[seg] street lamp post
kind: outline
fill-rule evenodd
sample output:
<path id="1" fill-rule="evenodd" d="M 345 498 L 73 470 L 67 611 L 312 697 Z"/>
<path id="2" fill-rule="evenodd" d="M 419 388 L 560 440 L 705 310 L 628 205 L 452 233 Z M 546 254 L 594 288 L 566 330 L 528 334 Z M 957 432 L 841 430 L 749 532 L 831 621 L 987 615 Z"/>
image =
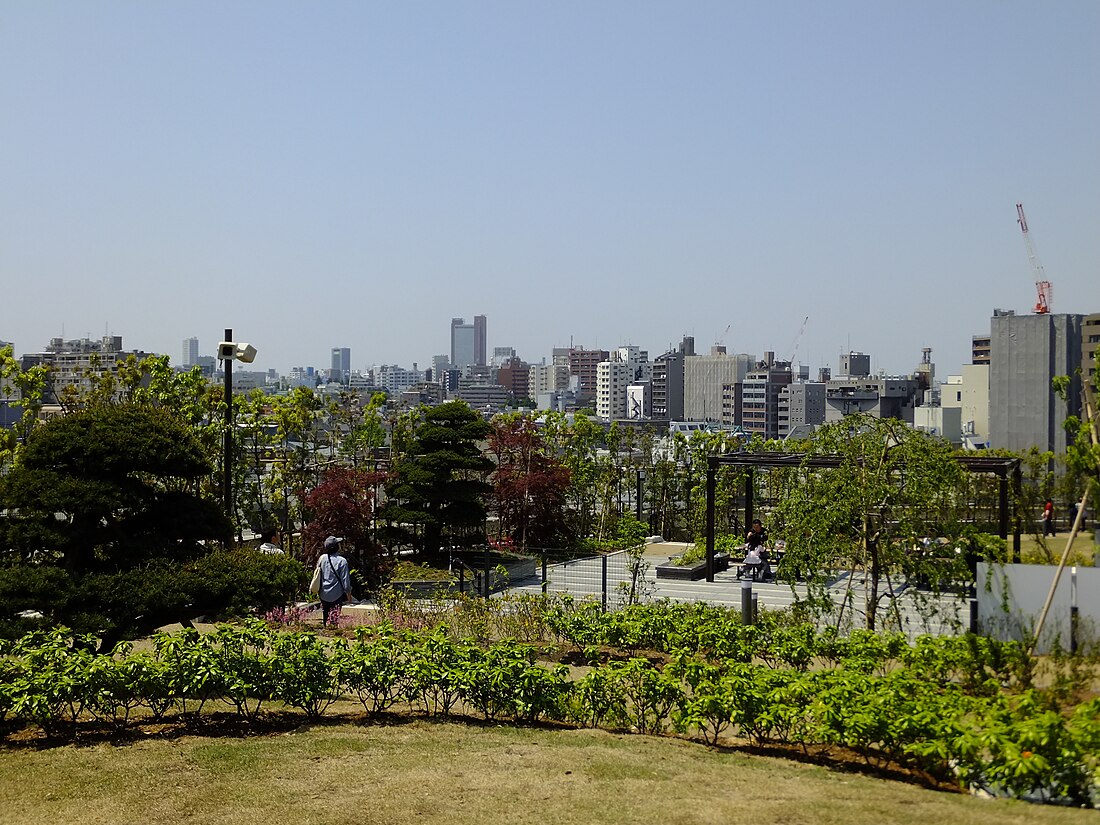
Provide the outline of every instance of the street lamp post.
<path id="1" fill-rule="evenodd" d="M 235 348 L 232 344 L 233 336 L 233 329 L 226 328 L 224 342 L 228 343 L 229 347 L 221 347 L 223 358 L 225 410 L 225 429 L 223 439 L 223 465 L 224 479 L 223 484 L 225 512 L 233 523 L 232 463 L 232 434 L 233 422 L 232 367 Z"/>
<path id="2" fill-rule="evenodd" d="M 232 487 L 233 416 L 233 395 L 232 364 L 235 359 L 245 363 L 252 363 L 257 353 L 256 349 L 248 343 L 238 343 L 233 341 L 233 330 L 228 327 L 225 331 L 225 339 L 218 344 L 218 354 L 223 363 L 225 406 L 225 430 L 223 440 L 223 466 L 224 476 L 223 485 L 225 510 L 230 522 L 234 521 L 235 511 Z"/>

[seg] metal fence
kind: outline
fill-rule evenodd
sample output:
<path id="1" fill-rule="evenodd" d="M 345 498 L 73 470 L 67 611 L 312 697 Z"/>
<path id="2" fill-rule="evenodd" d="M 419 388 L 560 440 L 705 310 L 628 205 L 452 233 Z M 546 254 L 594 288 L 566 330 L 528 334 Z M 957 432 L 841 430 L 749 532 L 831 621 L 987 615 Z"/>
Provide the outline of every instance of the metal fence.
<path id="1" fill-rule="evenodd" d="M 540 572 L 543 592 L 550 594 L 570 594 L 582 598 L 591 596 L 598 598 L 605 609 L 610 605 L 616 606 L 630 599 L 632 585 L 636 587 L 638 583 L 633 580 L 634 570 L 629 553 L 625 550 L 552 564 L 542 563 Z"/>

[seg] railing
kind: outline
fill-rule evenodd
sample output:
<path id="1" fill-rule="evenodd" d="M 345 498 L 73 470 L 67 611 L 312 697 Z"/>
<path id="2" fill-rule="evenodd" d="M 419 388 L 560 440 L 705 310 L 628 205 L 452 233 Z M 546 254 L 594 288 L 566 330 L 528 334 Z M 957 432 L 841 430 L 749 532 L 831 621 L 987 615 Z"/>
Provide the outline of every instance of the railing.
<path id="1" fill-rule="evenodd" d="M 605 610 L 609 605 L 609 593 L 613 596 L 631 587 L 633 577 L 630 554 L 624 550 L 607 554 L 587 557 L 559 563 L 549 566 L 544 561 L 541 576 L 544 593 L 566 593 L 585 596 L 598 596 Z"/>

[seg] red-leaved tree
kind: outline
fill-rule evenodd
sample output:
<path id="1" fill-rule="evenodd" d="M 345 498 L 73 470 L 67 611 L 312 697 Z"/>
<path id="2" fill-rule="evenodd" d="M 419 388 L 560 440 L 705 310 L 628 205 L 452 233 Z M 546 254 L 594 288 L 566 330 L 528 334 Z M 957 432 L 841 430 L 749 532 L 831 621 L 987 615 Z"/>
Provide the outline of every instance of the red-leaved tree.
<path id="1" fill-rule="evenodd" d="M 340 550 L 348 559 L 350 566 L 359 572 L 360 579 L 359 586 L 369 592 L 375 590 L 388 579 L 391 566 L 382 549 L 372 538 L 375 487 L 384 480 L 384 473 L 375 473 L 347 467 L 332 467 L 325 471 L 322 481 L 305 496 L 304 500 L 307 522 L 303 532 L 305 562 L 314 564 L 322 551 L 325 538 L 330 535 L 345 538 Z"/>
<path id="2" fill-rule="evenodd" d="M 570 545 L 573 539 L 565 516 L 566 496 L 571 474 L 550 451 L 532 419 L 519 417 L 503 417 L 494 421 L 489 440 L 489 447 L 497 465 L 492 477 L 494 505 L 499 519 L 501 537 L 511 537 L 520 553 L 531 547 L 561 547 Z"/>

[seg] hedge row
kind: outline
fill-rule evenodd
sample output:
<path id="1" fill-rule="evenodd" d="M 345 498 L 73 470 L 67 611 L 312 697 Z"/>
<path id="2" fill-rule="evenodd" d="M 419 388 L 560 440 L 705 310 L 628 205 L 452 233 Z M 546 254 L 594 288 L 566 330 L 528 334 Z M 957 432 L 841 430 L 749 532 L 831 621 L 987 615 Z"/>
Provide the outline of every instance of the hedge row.
<path id="1" fill-rule="evenodd" d="M 316 720 L 340 698 L 357 700 L 369 716 L 400 708 L 438 718 L 461 712 L 521 722 L 546 720 L 655 734 L 675 731 L 715 742 L 722 736 L 737 736 L 759 744 L 844 746 L 876 765 L 904 765 L 992 791 L 1088 804 L 1100 786 L 1100 699 L 1079 706 L 1070 714 L 1059 713 L 1039 691 L 971 693 L 962 682 L 945 681 L 905 666 L 881 674 L 844 666 L 813 670 L 715 658 L 681 649 L 662 667 L 640 657 L 600 665 L 572 678 L 566 666 L 540 664 L 540 647 L 508 640 L 485 645 L 453 638 L 444 625 L 427 632 L 398 631 L 388 624 L 358 630 L 355 640 L 325 639 L 309 632 L 279 632 L 256 620 L 203 635 L 190 630 L 156 636 L 150 652 L 122 645 L 111 655 L 92 653 L 90 639 L 75 638 L 63 630 L 32 634 L 0 650 L 0 716 L 9 728 L 33 722 L 55 736 L 77 721 L 91 719 L 123 727 L 140 718 L 190 720 L 213 703 L 229 705 L 243 719 L 254 721 L 268 702 L 295 708 Z M 921 661 L 920 644 L 910 650 L 913 661 Z"/>

